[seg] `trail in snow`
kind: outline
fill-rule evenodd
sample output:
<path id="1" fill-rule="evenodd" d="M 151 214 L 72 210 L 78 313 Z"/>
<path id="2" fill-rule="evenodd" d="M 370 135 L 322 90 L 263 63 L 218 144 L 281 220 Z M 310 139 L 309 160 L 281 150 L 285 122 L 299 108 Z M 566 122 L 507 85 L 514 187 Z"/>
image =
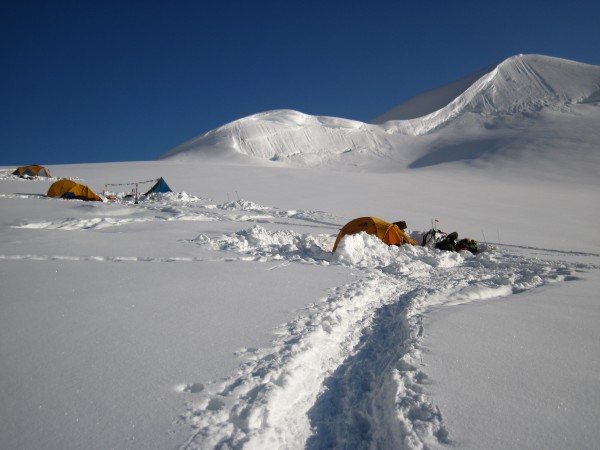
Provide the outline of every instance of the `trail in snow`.
<path id="1" fill-rule="evenodd" d="M 271 263 L 270 271 L 289 264 L 342 265 L 358 274 L 358 279 L 350 284 L 333 288 L 327 297 L 310 305 L 295 320 L 280 327 L 271 348 L 243 350 L 240 354 L 244 362 L 228 380 L 210 383 L 193 381 L 174 388 L 194 396 L 182 418 L 195 432 L 181 448 L 304 448 L 315 449 L 335 447 L 422 448 L 450 441 L 441 412 L 427 393 L 428 378 L 420 357 L 423 337 L 422 314 L 439 305 L 458 304 L 517 294 L 547 284 L 576 280 L 578 272 L 597 268 L 590 265 L 576 265 L 558 261 L 545 261 L 517 255 L 507 245 L 497 252 L 486 252 L 476 255 L 445 252 L 418 247 L 388 247 L 372 236 L 361 234 L 344 238 L 335 254 L 330 252 L 340 219 L 321 211 L 284 211 L 242 200 L 216 205 L 207 200 L 176 194 L 159 197 L 136 205 L 123 203 L 92 205 L 73 203 L 75 210 L 86 217 L 23 222 L 14 227 L 87 232 L 123 225 L 136 226 L 148 221 L 179 220 L 253 222 L 253 226 L 236 232 L 217 236 L 200 235 L 180 242 L 209 249 L 221 255 L 209 260 L 235 260 Z M 75 260 L 102 262 L 136 261 L 143 262 L 187 262 L 206 261 L 206 257 L 174 257 L 29 255 L 0 255 L 0 259 Z M 332 234 L 299 233 L 289 228 L 296 227 L 330 229 Z"/>
<path id="2" fill-rule="evenodd" d="M 278 259 L 315 264 L 344 264 L 363 274 L 355 283 L 333 289 L 327 298 L 310 306 L 305 314 L 279 329 L 280 335 L 271 348 L 250 352 L 237 373 L 227 380 L 204 386 L 195 402 L 191 403 L 185 418 L 197 431 L 182 448 L 421 448 L 450 441 L 441 414 L 427 393 L 427 376 L 420 362 L 421 343 L 423 338 L 422 316 L 430 308 L 444 304 L 457 304 L 517 294 L 542 285 L 577 279 L 577 271 L 592 268 L 557 262 L 551 263 L 504 253 L 460 254 L 407 246 L 401 248 L 384 246 L 377 238 L 363 234 L 346 237 L 333 257 L 320 247 L 313 236 L 286 231 L 269 231 L 259 226 L 213 239 L 203 236 L 189 242 L 265 261 Z"/>
<path id="3" fill-rule="evenodd" d="M 335 231 L 340 228 L 340 219 L 327 213 L 320 211 L 281 210 L 276 208 L 263 206 L 250 201 L 241 199 L 220 204 L 214 204 L 210 200 L 191 196 L 184 193 L 157 194 L 147 200 L 143 199 L 137 204 L 122 201 L 110 204 L 75 204 L 78 213 L 85 211 L 87 218 L 75 217 L 38 221 L 28 221 L 13 225 L 14 228 L 35 229 L 54 229 L 71 231 L 75 230 L 102 229 L 145 222 L 176 221 L 214 221 L 279 223 L 285 225 L 301 223 L 305 226 L 316 226 L 330 228 Z M 25 195 L 3 196 L 7 198 L 43 198 L 49 201 L 61 201 L 73 203 L 73 200 L 48 199 L 41 195 L 23 194 Z"/>

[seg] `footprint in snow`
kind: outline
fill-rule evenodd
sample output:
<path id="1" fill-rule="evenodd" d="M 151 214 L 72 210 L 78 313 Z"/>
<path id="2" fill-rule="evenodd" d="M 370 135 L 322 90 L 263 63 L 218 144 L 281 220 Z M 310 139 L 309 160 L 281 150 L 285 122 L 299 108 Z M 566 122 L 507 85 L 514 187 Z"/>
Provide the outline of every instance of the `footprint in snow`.
<path id="1" fill-rule="evenodd" d="M 189 384 L 181 384 L 176 386 L 175 389 L 176 391 L 184 393 L 189 393 L 194 394 L 199 393 L 203 391 L 205 387 L 202 383 L 193 383 Z"/>

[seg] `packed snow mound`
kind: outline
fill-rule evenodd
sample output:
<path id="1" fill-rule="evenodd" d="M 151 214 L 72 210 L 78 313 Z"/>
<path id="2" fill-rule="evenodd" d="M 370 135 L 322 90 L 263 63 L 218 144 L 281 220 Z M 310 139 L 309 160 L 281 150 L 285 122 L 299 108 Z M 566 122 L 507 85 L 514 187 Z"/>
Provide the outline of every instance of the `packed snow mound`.
<path id="1" fill-rule="evenodd" d="M 556 130 L 559 137 L 573 129 L 571 125 L 563 125 L 562 117 L 551 124 L 543 123 L 546 115 L 554 113 L 581 117 L 587 133 L 576 132 L 588 136 L 589 123 L 596 129 L 600 96 L 600 67 L 539 55 L 517 55 L 497 65 L 430 92 L 418 96 L 380 116 L 371 124 L 340 118 L 308 115 L 294 110 L 268 111 L 243 118 L 217 128 L 180 145 L 162 155 L 161 159 L 193 160 L 210 157 L 233 160 L 250 158 L 265 164 L 280 164 L 304 167 L 324 167 L 347 170 L 395 171 L 458 160 L 471 159 L 481 156 L 481 149 L 503 150 L 508 144 L 517 149 L 531 143 L 532 136 L 523 137 L 523 124 L 542 124 L 534 137 L 539 147 L 543 145 L 549 130 Z M 465 141 L 474 141 L 457 152 L 452 143 Z M 568 138 L 564 148 L 573 151 L 573 139 Z M 491 143 L 489 129 L 497 131 Z M 589 154 L 586 142 L 582 154 Z M 575 138 L 575 146 L 583 141 Z M 449 144 L 452 148 L 448 153 L 445 149 Z"/>

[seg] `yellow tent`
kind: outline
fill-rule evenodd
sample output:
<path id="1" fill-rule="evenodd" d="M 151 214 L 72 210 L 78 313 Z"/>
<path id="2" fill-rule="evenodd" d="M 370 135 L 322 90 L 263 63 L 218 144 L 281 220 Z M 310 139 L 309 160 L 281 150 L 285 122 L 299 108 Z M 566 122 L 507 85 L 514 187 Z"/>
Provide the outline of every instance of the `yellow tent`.
<path id="1" fill-rule="evenodd" d="M 51 177 L 50 172 L 45 167 L 37 165 L 31 165 L 27 166 L 22 166 L 17 168 L 12 174 L 23 178 L 42 177 Z"/>
<path id="2" fill-rule="evenodd" d="M 66 179 L 61 179 L 51 185 L 47 193 L 47 197 L 59 197 L 69 199 L 77 199 L 91 201 L 101 201 L 103 200 L 88 187 Z"/>
<path id="3" fill-rule="evenodd" d="M 372 235 L 375 235 L 385 243 L 389 245 L 402 245 L 406 243 L 413 245 L 419 245 L 416 241 L 412 239 L 395 224 L 389 223 L 374 217 L 361 217 L 348 222 L 340 231 L 334 244 L 333 249 L 334 253 L 342 238 L 346 235 L 351 235 L 361 232 L 365 232 Z"/>

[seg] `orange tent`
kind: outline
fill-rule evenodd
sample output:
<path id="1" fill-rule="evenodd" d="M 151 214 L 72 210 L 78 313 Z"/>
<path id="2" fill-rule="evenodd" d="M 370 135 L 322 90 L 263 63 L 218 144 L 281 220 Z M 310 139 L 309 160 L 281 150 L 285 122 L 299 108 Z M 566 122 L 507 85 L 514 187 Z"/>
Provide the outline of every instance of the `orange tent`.
<path id="1" fill-rule="evenodd" d="M 51 185 L 47 193 L 47 197 L 59 197 L 69 199 L 77 199 L 89 201 L 101 201 L 103 200 L 88 187 L 66 179 L 61 179 Z"/>
<path id="2" fill-rule="evenodd" d="M 17 168 L 12 174 L 23 178 L 44 177 L 51 177 L 50 172 L 45 167 L 37 165 L 31 165 L 27 166 L 22 166 Z"/>
<path id="3" fill-rule="evenodd" d="M 340 230 L 333 247 L 334 253 L 339 243 L 344 236 L 355 234 L 361 232 L 365 232 L 371 235 L 375 235 L 385 243 L 389 245 L 402 245 L 406 243 L 413 245 L 419 245 L 416 241 L 411 238 L 395 224 L 389 223 L 378 218 L 372 217 L 360 217 L 349 222 Z"/>

